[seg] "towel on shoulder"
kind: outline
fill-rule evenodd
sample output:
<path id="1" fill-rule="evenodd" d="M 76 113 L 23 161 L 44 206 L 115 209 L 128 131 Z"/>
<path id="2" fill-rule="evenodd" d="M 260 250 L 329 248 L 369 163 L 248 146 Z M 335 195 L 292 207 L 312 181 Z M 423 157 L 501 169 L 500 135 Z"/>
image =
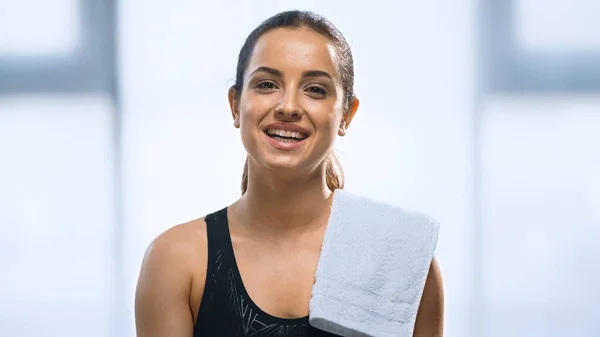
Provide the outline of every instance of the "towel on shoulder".
<path id="1" fill-rule="evenodd" d="M 439 223 L 427 215 L 349 193 L 338 189 L 334 194 L 330 217 L 325 232 L 310 302 L 309 322 L 314 327 L 340 336 L 411 337 L 413 332 L 421 297 L 438 238 Z"/>

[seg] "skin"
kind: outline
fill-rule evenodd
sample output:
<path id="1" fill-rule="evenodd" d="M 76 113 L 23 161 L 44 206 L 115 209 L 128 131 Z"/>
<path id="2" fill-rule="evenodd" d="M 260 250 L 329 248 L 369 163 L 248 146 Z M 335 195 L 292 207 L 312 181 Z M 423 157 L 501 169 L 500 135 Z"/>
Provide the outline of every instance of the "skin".
<path id="1" fill-rule="evenodd" d="M 307 316 L 311 291 L 332 195 L 325 183 L 324 160 L 333 147 L 336 137 L 345 135 L 360 102 L 355 99 L 343 110 L 343 91 L 337 71 L 335 49 L 325 37 L 306 29 L 276 29 L 265 34 L 259 39 L 247 68 L 241 93 L 230 89 L 229 98 L 234 125 L 238 128 L 249 158 L 249 179 L 247 192 L 227 210 L 236 258 L 244 284 L 253 301 L 264 311 L 281 318 L 294 318 Z M 207 257 L 206 224 L 202 218 L 169 229 L 157 237 L 148 248 L 143 261 L 136 291 L 135 308 L 137 335 L 141 337 L 191 337 L 205 284 Z M 443 335 L 443 287 L 438 263 L 434 258 L 429 272 L 417 316 L 414 337 L 436 337 Z M 270 145 L 263 131 L 265 126 L 274 122 L 296 123 L 309 131 L 310 136 L 303 146 L 294 151 L 281 151 Z"/>

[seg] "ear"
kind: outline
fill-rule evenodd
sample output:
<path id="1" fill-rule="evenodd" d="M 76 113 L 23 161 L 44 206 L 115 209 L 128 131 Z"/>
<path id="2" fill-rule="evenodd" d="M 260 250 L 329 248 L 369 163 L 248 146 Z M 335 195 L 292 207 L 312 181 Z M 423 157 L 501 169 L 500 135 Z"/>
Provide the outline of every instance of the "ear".
<path id="1" fill-rule="evenodd" d="M 233 86 L 229 88 L 228 95 L 228 99 L 232 116 L 233 118 L 234 123 L 233 123 L 235 128 L 239 128 L 240 126 L 239 102 L 237 89 Z"/>
<path id="2" fill-rule="evenodd" d="M 342 118 L 338 132 L 339 137 L 340 136 L 344 136 L 346 133 L 357 111 L 359 106 L 359 102 L 358 98 L 354 97 L 353 97 L 349 103 L 349 106 L 347 111 L 343 113 Z"/>

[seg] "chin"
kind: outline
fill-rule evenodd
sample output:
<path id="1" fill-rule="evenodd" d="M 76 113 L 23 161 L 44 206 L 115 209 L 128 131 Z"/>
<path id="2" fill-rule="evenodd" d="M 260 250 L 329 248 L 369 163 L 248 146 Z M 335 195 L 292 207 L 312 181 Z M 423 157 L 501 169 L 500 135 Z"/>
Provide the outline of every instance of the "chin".
<path id="1" fill-rule="evenodd" d="M 294 158 L 291 156 L 278 155 L 276 156 L 272 155 L 268 155 L 263 158 L 263 164 L 266 168 L 276 170 L 295 170 L 306 166 L 304 161 L 299 158 Z"/>

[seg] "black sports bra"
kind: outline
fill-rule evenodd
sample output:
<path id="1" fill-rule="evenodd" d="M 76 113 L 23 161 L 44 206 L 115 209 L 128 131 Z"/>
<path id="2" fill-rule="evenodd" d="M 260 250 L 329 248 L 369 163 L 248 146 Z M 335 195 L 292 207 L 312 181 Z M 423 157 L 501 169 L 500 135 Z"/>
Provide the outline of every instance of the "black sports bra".
<path id="1" fill-rule="evenodd" d="M 308 317 L 289 319 L 278 318 L 262 311 L 250 298 L 243 284 L 237 265 L 234 254 L 227 216 L 227 207 L 205 217 L 207 229 L 208 251 L 208 260 L 206 282 L 194 330 L 194 337 L 251 337 L 307 337 L 305 336 L 316 337 L 337 336 L 320 330 L 309 325 Z"/>

